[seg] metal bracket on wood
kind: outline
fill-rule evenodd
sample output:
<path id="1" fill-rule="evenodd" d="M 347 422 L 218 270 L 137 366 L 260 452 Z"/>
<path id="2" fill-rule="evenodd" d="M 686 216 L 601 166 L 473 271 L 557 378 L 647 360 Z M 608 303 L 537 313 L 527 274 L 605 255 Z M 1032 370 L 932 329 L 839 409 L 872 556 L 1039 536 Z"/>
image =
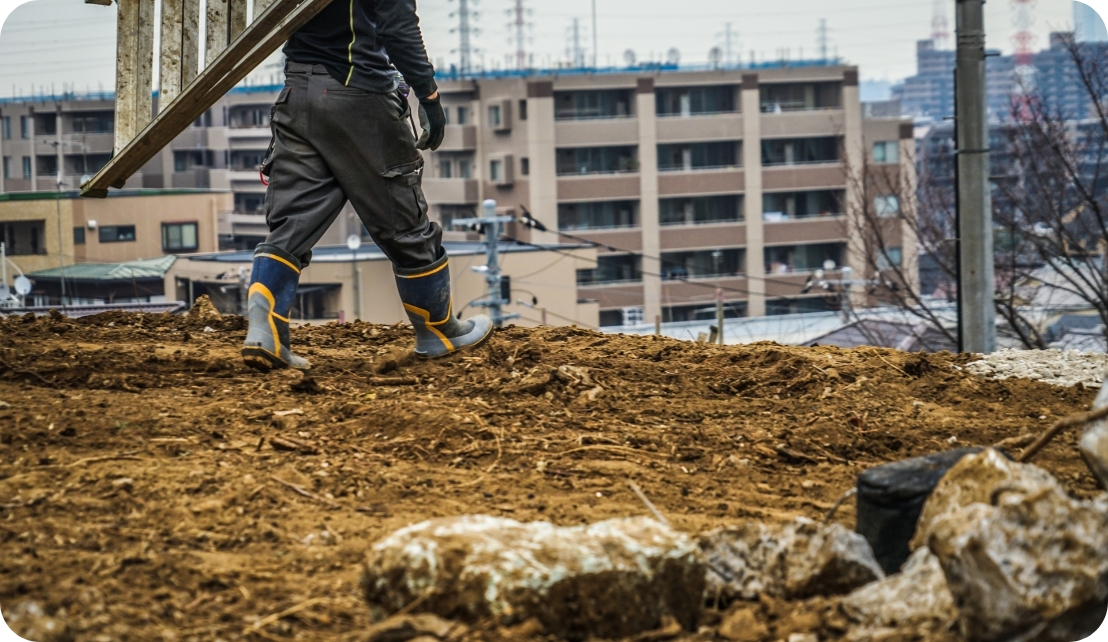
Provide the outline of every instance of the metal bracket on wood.
<path id="1" fill-rule="evenodd" d="M 148 2 L 152 7 L 153 0 L 121 0 L 120 33 L 135 34 L 121 43 L 117 63 L 117 104 L 121 97 L 135 106 L 120 129 L 119 114 L 117 105 L 117 142 L 115 155 L 94 177 L 82 185 L 81 196 L 102 198 L 107 196 L 109 187 L 122 188 L 128 179 L 258 65 L 281 46 L 292 34 L 329 4 L 333 0 L 274 0 L 249 26 L 245 26 L 229 45 L 210 61 L 203 71 L 189 82 L 189 57 L 182 53 L 182 65 L 173 67 L 174 77 L 187 84 L 173 100 L 159 107 L 159 114 L 150 121 L 151 70 L 153 50 L 145 48 L 143 9 Z M 184 27 L 180 44 L 174 37 L 169 46 L 183 46 L 189 39 L 191 24 Z M 245 23 L 244 12 L 241 18 L 232 20 L 228 28 L 232 31 Z M 245 6 L 245 0 L 229 0 L 232 11 Z M 199 3 L 183 0 L 183 7 L 198 7 Z M 150 10 L 150 41 L 153 33 L 152 14 Z M 121 138 L 123 133 L 131 134 L 133 139 Z M 132 30 L 137 22 L 137 32 Z"/>

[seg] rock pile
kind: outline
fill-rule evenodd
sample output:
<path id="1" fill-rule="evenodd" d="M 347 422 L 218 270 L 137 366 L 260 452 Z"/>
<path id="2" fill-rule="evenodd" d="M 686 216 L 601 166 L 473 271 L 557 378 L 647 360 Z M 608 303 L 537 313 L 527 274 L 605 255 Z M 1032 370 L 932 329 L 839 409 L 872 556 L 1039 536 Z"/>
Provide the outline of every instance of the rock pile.
<path id="1" fill-rule="evenodd" d="M 974 374 L 997 379 L 1019 378 L 1036 380 L 1055 385 L 1069 387 L 1079 385 L 1090 387 L 1099 386 L 1105 371 L 1108 367 L 1108 355 L 1096 353 L 1085 353 L 1053 349 L 1047 350 L 1021 350 L 1005 349 L 984 356 L 979 360 L 967 364 L 965 368 Z"/>

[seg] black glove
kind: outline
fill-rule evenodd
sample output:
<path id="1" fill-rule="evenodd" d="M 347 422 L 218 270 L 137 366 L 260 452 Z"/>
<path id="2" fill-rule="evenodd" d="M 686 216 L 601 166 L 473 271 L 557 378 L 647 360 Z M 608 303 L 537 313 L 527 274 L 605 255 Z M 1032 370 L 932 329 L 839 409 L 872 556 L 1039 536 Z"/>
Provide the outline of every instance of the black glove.
<path id="1" fill-rule="evenodd" d="M 435 98 L 420 98 L 419 119 L 422 132 L 416 144 L 417 149 L 424 150 L 428 149 L 435 150 L 441 145 L 444 137 L 446 121 L 446 116 L 442 106 L 440 98 L 436 96 Z"/>

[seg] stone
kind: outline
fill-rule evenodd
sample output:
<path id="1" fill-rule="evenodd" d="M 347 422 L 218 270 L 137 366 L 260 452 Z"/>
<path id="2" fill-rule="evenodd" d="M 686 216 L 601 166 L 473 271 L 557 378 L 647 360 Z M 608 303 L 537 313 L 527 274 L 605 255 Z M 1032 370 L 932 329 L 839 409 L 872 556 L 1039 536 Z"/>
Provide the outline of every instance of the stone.
<path id="1" fill-rule="evenodd" d="M 737 602 L 723 617 L 717 631 L 720 636 L 734 642 L 761 642 L 769 638 L 770 633 L 765 623 L 758 619 L 758 607 Z"/>
<path id="2" fill-rule="evenodd" d="M 823 525 L 806 518 L 799 518 L 782 525 L 768 525 L 755 521 L 711 531 L 700 536 L 700 546 L 709 569 L 707 580 L 709 599 L 718 596 L 728 601 L 738 599 L 753 600 L 763 594 L 790 599 L 843 594 L 870 582 L 883 578 L 884 574 L 865 539 L 837 524 Z"/>
<path id="3" fill-rule="evenodd" d="M 38 642 L 72 642 L 74 638 L 73 634 L 61 613 L 50 616 L 46 614 L 41 606 L 35 602 L 20 602 L 4 613 L 4 618 L 11 630 L 21 638 Z"/>
<path id="4" fill-rule="evenodd" d="M 1079 442 L 1079 450 L 1086 464 L 1099 482 L 1102 488 L 1108 488 L 1108 421 L 1103 419 L 1091 423 L 1087 426 Z M 1108 386 L 1102 386 L 1093 404 L 1093 409 L 1098 410 L 1108 406 Z"/>
<path id="5" fill-rule="evenodd" d="M 535 617 L 549 634 L 577 640 L 590 637 L 618 638 L 658 629 L 669 614 L 686 630 L 693 630 L 699 619 L 704 594 L 705 566 L 693 540 L 650 518 L 614 519 L 586 526 L 558 527 L 546 522 L 522 523 L 508 519 L 475 515 L 431 520 L 404 528 L 376 543 L 366 555 L 362 583 L 367 600 L 374 612 L 394 613 L 419 599 L 418 611 L 471 623 L 490 618 L 501 626 L 511 626 Z"/>
<path id="6" fill-rule="evenodd" d="M 949 514 L 975 503 L 991 504 L 994 493 L 1001 491 L 1030 491 L 1045 489 L 1064 494 L 1064 490 L 1054 477 L 1044 470 L 1032 465 L 1013 462 L 994 449 L 987 449 L 964 457 L 944 475 L 924 505 L 916 527 L 916 532 L 910 543 L 910 548 L 914 550 L 926 545 L 934 523 Z"/>
<path id="7" fill-rule="evenodd" d="M 1074 500 L 1059 489 L 1047 486 L 1025 490 L 1015 487 L 997 490 L 991 503 L 975 503 L 940 517 L 931 526 L 927 544 L 941 563 L 950 591 L 959 609 L 959 628 L 964 638 L 973 641 L 1025 640 L 1071 642 L 1091 635 L 1104 620 L 1108 604 L 1108 499 L 1102 496 L 1093 501 Z"/>
<path id="8" fill-rule="evenodd" d="M 843 598 L 840 607 L 852 624 L 851 635 L 858 639 L 881 637 L 878 633 L 885 629 L 899 629 L 922 637 L 926 634 L 944 629 L 957 619 L 958 613 L 938 559 L 925 547 L 915 551 L 905 563 L 900 572 L 855 590 Z"/>

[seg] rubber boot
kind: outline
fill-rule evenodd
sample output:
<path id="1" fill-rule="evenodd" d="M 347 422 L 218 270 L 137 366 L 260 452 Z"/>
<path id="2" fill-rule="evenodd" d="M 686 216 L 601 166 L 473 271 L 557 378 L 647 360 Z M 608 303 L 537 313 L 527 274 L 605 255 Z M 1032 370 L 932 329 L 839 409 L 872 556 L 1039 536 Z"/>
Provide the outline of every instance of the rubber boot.
<path id="1" fill-rule="evenodd" d="M 241 353 L 246 364 L 263 371 L 290 367 L 298 369 L 309 369 L 309 363 L 304 359 L 295 355 L 290 351 L 289 316 L 295 298 L 300 272 L 300 264 L 296 258 L 274 246 L 262 244 L 255 252 L 248 297 L 248 314 L 249 328 Z"/>
<path id="2" fill-rule="evenodd" d="M 418 356 L 431 358 L 443 356 L 465 348 L 470 348 L 481 344 L 490 336 L 493 327 L 488 315 L 479 315 L 462 322 L 453 316 L 451 293 L 451 282 L 447 255 L 443 256 L 431 265 L 416 269 L 394 269 L 399 295 L 416 334 L 416 345 L 415 352 Z"/>

